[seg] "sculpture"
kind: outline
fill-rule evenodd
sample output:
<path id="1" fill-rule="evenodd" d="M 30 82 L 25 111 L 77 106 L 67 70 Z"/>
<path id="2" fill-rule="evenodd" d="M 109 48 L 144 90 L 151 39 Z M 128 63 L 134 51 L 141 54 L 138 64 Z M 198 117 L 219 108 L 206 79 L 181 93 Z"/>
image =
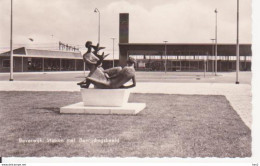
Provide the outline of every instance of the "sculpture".
<path id="1" fill-rule="evenodd" d="M 109 89 L 126 88 L 130 88 L 136 86 L 135 75 L 135 71 L 134 67 L 135 61 L 134 59 L 130 57 L 127 62 L 128 66 L 124 67 L 125 68 L 120 67 L 116 67 L 105 70 L 101 67 L 102 65 L 102 61 L 109 55 L 104 55 L 104 51 L 101 55 L 97 53 L 102 49 L 104 49 L 104 47 L 99 47 L 98 43 L 97 46 L 92 45 L 92 42 L 88 41 L 87 41 L 85 45 L 88 50 L 87 51 L 83 56 L 83 59 L 90 71 L 90 72 L 86 78 L 86 79 L 79 83 L 77 84 L 80 85 L 82 89 L 83 88 L 89 88 L 89 84 L 93 84 L 95 88 L 102 89 Z M 126 86 L 124 84 L 129 81 L 131 80 L 132 78 L 132 85 Z M 92 53 L 92 49 L 93 47 L 94 51 Z"/>

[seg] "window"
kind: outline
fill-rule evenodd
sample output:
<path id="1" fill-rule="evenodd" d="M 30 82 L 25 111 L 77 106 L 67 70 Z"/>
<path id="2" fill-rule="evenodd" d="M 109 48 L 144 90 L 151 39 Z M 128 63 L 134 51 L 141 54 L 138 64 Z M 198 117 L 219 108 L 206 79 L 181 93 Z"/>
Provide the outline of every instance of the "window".
<path id="1" fill-rule="evenodd" d="M 3 59 L 2 64 L 3 67 L 10 67 L 10 60 L 8 59 Z"/>
<path id="2" fill-rule="evenodd" d="M 10 59 L 3 59 L 2 62 L 2 66 L 6 68 L 9 68 L 10 66 Z M 13 62 L 13 68 L 14 66 L 14 60 Z"/>

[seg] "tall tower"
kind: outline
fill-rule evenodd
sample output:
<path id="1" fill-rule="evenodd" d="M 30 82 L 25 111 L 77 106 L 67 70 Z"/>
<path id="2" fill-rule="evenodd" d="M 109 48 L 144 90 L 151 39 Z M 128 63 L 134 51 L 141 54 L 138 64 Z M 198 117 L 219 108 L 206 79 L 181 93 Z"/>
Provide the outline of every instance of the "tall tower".
<path id="1" fill-rule="evenodd" d="M 126 66 L 127 63 L 126 62 L 128 58 L 128 52 L 120 47 L 123 45 L 129 43 L 129 14 L 127 13 L 120 13 L 119 16 L 119 63 L 121 67 Z"/>
<path id="2" fill-rule="evenodd" d="M 119 18 L 120 16 L 119 21 L 119 43 L 128 43 L 129 41 L 129 14 L 127 13 L 120 13 Z"/>

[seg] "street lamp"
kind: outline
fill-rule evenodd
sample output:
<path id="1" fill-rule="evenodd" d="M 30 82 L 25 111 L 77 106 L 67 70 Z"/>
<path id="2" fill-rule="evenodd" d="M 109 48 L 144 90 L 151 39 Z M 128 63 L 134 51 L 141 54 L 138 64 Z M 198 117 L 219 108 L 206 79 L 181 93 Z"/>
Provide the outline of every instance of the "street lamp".
<path id="1" fill-rule="evenodd" d="M 94 11 L 94 12 L 99 14 L 99 18 L 98 31 L 98 42 L 100 45 L 100 12 L 96 7 Z"/>
<path id="2" fill-rule="evenodd" d="M 215 76 L 217 76 L 217 13 L 218 13 L 217 9 L 215 9 L 216 17 L 216 21 L 215 34 Z"/>
<path id="3" fill-rule="evenodd" d="M 115 38 L 111 38 L 113 41 L 113 68 L 114 66 L 114 42 Z"/>
<path id="4" fill-rule="evenodd" d="M 11 27 L 10 32 L 10 76 L 9 81 L 13 81 L 13 0 L 11 0 L 11 25 L 10 29 Z"/>
<path id="5" fill-rule="evenodd" d="M 209 39 L 212 40 L 212 57 L 214 56 L 214 43 L 215 39 Z M 212 60 L 212 74 L 214 74 L 214 64 L 213 57 Z"/>
<path id="6" fill-rule="evenodd" d="M 166 59 L 167 54 L 166 51 L 167 53 L 166 43 L 169 41 L 163 41 L 165 44 L 165 74 L 167 71 L 167 57 Z"/>
<path id="7" fill-rule="evenodd" d="M 240 60 L 239 55 L 239 0 L 237 0 L 237 36 L 236 51 L 236 82 L 234 83 L 239 84 L 238 78 L 239 68 L 239 58 Z"/>

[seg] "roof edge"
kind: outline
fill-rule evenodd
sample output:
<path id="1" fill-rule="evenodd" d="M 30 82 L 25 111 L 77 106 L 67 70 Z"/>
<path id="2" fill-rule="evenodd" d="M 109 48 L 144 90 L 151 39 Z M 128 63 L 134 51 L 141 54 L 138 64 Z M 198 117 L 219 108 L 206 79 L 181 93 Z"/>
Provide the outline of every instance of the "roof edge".
<path id="1" fill-rule="evenodd" d="M 211 45 L 216 43 L 167 43 L 166 45 Z M 164 43 L 119 43 L 119 45 L 164 45 L 166 44 Z M 218 43 L 218 45 L 236 45 L 236 43 Z M 241 43 L 238 45 L 252 45 L 252 43 Z"/>

